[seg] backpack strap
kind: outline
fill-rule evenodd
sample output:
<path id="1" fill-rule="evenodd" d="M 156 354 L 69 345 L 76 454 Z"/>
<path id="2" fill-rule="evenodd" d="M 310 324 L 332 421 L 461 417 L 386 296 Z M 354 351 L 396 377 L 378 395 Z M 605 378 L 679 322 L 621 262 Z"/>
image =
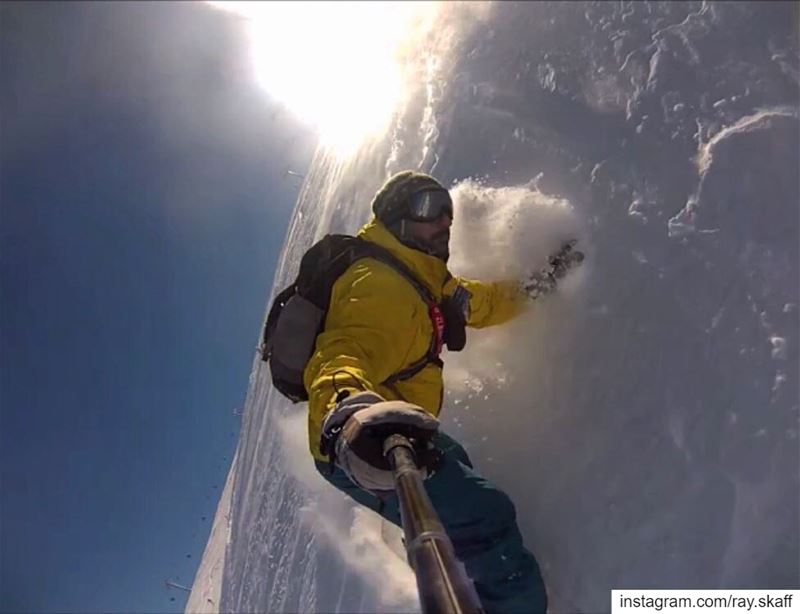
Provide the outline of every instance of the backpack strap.
<path id="1" fill-rule="evenodd" d="M 436 300 L 433 294 L 417 277 L 408 266 L 386 249 L 362 239 L 358 239 L 363 245 L 359 247 L 359 258 L 369 257 L 380 261 L 388 265 L 402 275 L 415 289 L 427 305 L 436 304 Z"/>
<path id="2" fill-rule="evenodd" d="M 409 379 L 418 373 L 429 364 L 433 364 L 442 369 L 443 363 L 439 356 L 443 345 L 444 333 L 444 319 L 442 311 L 432 292 L 421 282 L 408 266 L 397 258 L 387 250 L 373 243 L 358 239 L 363 244 L 358 248 L 359 252 L 358 257 L 369 257 L 388 265 L 406 279 L 415 289 L 428 308 L 434 331 L 428 351 L 419 359 L 404 369 L 386 379 L 382 384 L 391 388 L 396 382 Z"/>

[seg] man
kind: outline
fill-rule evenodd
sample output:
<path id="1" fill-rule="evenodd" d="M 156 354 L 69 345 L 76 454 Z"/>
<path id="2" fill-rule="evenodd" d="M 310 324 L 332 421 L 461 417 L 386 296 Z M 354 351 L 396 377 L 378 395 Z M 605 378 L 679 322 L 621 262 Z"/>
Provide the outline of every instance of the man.
<path id="1" fill-rule="evenodd" d="M 375 218 L 359 231 L 358 236 L 383 248 L 409 269 L 438 305 L 445 305 L 444 314 L 426 303 L 412 283 L 389 264 L 368 257 L 357 261 L 334 283 L 323 333 L 318 336 L 315 350 L 304 372 L 304 384 L 309 396 L 309 440 L 318 470 L 331 484 L 399 526 L 400 516 L 391 473 L 382 454 L 382 441 L 388 433 L 399 432 L 412 436 L 419 446 L 427 477 L 427 492 L 487 612 L 545 612 L 548 603 L 536 558 L 524 547 L 516 522 L 515 509 L 509 497 L 478 474 L 462 446 L 437 429 L 443 394 L 442 363 L 437 356 L 444 341 L 463 346 L 463 324 L 479 328 L 504 323 L 520 313 L 528 300 L 554 290 L 557 279 L 584 257 L 569 244 L 552 260 L 550 274 L 532 276 L 526 283 L 512 282 L 488 283 L 456 278 L 447 271 L 450 231 L 453 215 L 452 202 L 446 189 L 429 175 L 406 171 L 389 178 L 371 203 Z"/>

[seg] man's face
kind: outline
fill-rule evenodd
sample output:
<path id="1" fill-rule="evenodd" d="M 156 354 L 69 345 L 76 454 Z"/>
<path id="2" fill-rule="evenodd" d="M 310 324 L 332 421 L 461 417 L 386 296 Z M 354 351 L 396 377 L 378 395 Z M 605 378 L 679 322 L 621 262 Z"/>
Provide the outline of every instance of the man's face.
<path id="1" fill-rule="evenodd" d="M 406 220 L 406 231 L 413 239 L 422 244 L 430 247 L 431 251 L 436 255 L 446 260 L 449 252 L 450 227 L 452 223 L 452 219 L 446 213 L 433 221 L 427 222 L 421 222 L 410 220 Z"/>

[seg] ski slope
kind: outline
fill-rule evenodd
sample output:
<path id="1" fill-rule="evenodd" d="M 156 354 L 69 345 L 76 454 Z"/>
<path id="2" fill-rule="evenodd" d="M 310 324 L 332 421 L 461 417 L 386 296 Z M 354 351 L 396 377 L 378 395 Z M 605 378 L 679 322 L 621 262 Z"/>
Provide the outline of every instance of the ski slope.
<path id="1" fill-rule="evenodd" d="M 291 282 L 303 251 L 326 232 L 353 232 L 368 219 L 371 196 L 389 174 L 408 168 L 430 172 L 452 188 L 455 202 L 451 269 L 459 275 L 493 279 L 516 276 L 539 265 L 564 237 L 577 236 L 587 253 L 587 264 L 559 291 L 507 326 L 469 333 L 466 351 L 444 356 L 447 391 L 442 417 L 445 430 L 466 445 L 478 469 L 509 492 L 516 503 L 522 532 L 540 562 L 555 611 L 607 611 L 612 588 L 797 588 L 800 584 L 798 393 L 798 42 L 796 5 L 773 3 L 602 3 L 500 3 L 478 12 L 454 5 L 442 11 L 436 32 L 411 63 L 419 70 L 390 130 L 344 161 L 320 149 L 305 177 L 271 294 Z M 306 448 L 304 405 L 293 406 L 271 388 L 266 367 L 255 356 L 230 497 L 230 528 L 220 589 L 222 612 L 389 612 L 416 609 L 413 579 L 407 567 L 383 542 L 377 517 L 354 508 L 316 475 Z M 214 582 L 200 569 L 194 590 Z"/>

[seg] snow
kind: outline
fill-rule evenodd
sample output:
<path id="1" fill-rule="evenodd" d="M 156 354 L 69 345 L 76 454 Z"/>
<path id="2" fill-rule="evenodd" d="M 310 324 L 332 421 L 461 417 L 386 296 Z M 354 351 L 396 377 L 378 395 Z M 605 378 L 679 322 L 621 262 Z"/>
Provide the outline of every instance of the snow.
<path id="1" fill-rule="evenodd" d="M 230 542 L 230 521 L 231 499 L 237 463 L 236 454 L 234 456 L 215 515 L 207 544 L 193 583 L 191 592 L 185 608 L 186 612 L 196 614 L 214 614 L 220 611 L 220 601 L 222 585 L 222 577 L 225 564 L 226 550 Z"/>
<path id="2" fill-rule="evenodd" d="M 797 119 L 798 115 L 798 109 L 789 107 L 783 107 L 774 109 L 760 110 L 755 114 L 741 118 L 733 124 L 722 129 L 705 144 L 701 146 L 697 164 L 701 179 L 707 172 L 713 160 L 713 153 L 718 144 L 734 135 L 753 130 L 764 129 L 771 117 L 787 117 Z M 717 107 L 719 102 L 712 106 Z"/>
<path id="3" fill-rule="evenodd" d="M 385 137 L 367 143 L 346 161 L 319 150 L 304 182 L 280 260 L 273 295 L 291 281 L 304 249 L 327 232 L 352 232 L 368 218 L 371 196 L 390 173 L 417 167 L 452 185 L 456 205 L 451 264 L 454 273 L 483 278 L 513 277 L 535 268 L 565 237 L 576 236 L 587 254 L 586 265 L 553 295 L 507 326 L 471 332 L 465 352 L 445 355 L 447 392 L 442 427 L 466 446 L 479 470 L 511 494 L 526 542 L 540 560 L 554 611 L 603 611 L 613 588 L 783 588 L 800 586 L 800 451 L 798 439 L 798 201 L 798 135 L 797 46 L 790 6 L 767 3 L 498 3 L 481 15 L 482 27 L 456 4 L 442 13 L 441 26 L 415 59 L 416 78 Z M 217 591 L 222 611 L 321 612 L 407 611 L 415 607 L 410 572 L 381 536 L 386 530 L 373 514 L 356 509 L 317 475 L 307 453 L 303 404 L 293 406 L 271 389 L 267 370 L 255 355 L 230 503 L 230 542 L 223 557 L 210 541 L 201 571 L 224 559 L 224 574 L 198 572 L 197 597 Z M 771 58 L 781 48 L 782 68 Z"/>

